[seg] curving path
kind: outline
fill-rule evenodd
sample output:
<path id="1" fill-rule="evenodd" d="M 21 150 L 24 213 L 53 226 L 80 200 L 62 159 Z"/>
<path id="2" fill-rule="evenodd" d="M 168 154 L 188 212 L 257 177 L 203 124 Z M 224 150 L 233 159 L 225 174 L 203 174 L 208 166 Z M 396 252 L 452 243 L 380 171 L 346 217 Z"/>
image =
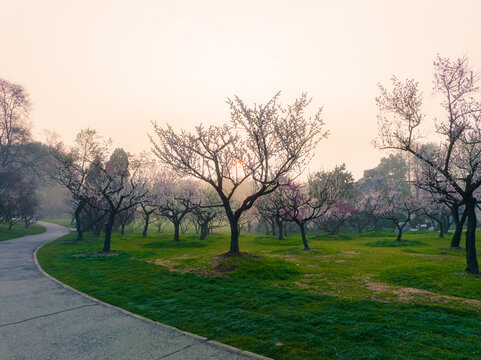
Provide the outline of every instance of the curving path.
<path id="1" fill-rule="evenodd" d="M 236 349 L 141 317 L 101 302 L 80 293 L 46 276 L 35 264 L 34 253 L 38 247 L 68 233 L 68 229 L 62 226 L 46 223 L 39 223 L 47 228 L 47 233 L 28 236 L 0 242 L 0 359 L 143 359 L 268 359 L 263 357 Z"/>

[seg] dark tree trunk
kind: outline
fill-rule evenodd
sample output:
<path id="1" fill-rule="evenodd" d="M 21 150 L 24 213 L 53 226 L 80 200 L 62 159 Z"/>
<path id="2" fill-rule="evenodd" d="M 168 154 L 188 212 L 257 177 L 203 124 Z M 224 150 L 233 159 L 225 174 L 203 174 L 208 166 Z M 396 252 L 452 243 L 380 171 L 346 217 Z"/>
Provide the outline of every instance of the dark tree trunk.
<path id="1" fill-rule="evenodd" d="M 307 251 L 311 250 L 310 249 L 306 238 L 305 223 L 303 222 L 299 222 L 298 224 L 300 228 L 302 240 L 304 246 L 304 250 Z"/>
<path id="2" fill-rule="evenodd" d="M 143 233 L 142 231 L 142 236 L 145 237 L 147 236 L 147 233 L 149 225 L 150 217 L 150 213 L 146 213 L 144 217 L 145 222 L 144 224 Z"/>
<path id="3" fill-rule="evenodd" d="M 179 241 L 179 234 L 180 222 L 178 221 L 173 221 L 174 229 L 174 237 L 173 241 Z"/>
<path id="4" fill-rule="evenodd" d="M 459 218 L 459 214 L 457 206 L 456 209 L 453 209 L 453 218 L 456 227 L 455 232 L 451 241 L 451 248 L 459 248 L 460 246 L 461 239 L 463 227 L 466 220 L 467 214 L 467 212 L 465 208 L 464 210 L 460 220 Z"/>
<path id="5" fill-rule="evenodd" d="M 358 234 L 361 234 L 363 229 L 363 226 L 362 225 L 358 225 L 357 228 Z"/>
<path id="6" fill-rule="evenodd" d="M 115 214 L 110 214 L 106 225 L 105 233 L 105 237 L 104 242 L 103 251 L 106 252 L 110 251 L 110 247 L 112 230 L 114 222 Z"/>
<path id="7" fill-rule="evenodd" d="M 279 240 L 284 240 L 284 236 L 283 231 L 284 230 L 282 221 L 278 218 L 277 217 L 276 221 L 278 229 L 278 234 L 279 232 L 278 239 Z"/>
<path id="8" fill-rule="evenodd" d="M 476 200 L 471 195 L 466 202 L 467 219 L 466 244 L 466 255 L 467 263 L 466 272 L 472 274 L 479 274 L 479 270 L 477 258 L 475 243 L 476 219 L 475 208 L 476 210 Z"/>
<path id="9" fill-rule="evenodd" d="M 444 234 L 446 233 L 445 226 L 446 225 L 442 222 L 440 222 L 439 237 L 440 238 L 444 238 Z"/>
<path id="10" fill-rule="evenodd" d="M 84 202 L 80 202 L 76 208 L 75 211 L 74 215 L 76 224 L 77 237 L 76 241 L 78 241 L 78 242 L 83 240 L 83 234 L 84 232 L 81 225 L 81 221 L 80 216 L 85 204 Z"/>
<path id="11" fill-rule="evenodd" d="M 230 248 L 229 253 L 232 254 L 237 254 L 240 252 L 239 247 L 239 233 L 238 221 L 230 208 L 230 207 L 229 203 L 228 206 L 224 205 L 229 223 L 231 231 L 231 235 Z"/>
<path id="12" fill-rule="evenodd" d="M 11 231 L 13 224 L 14 223 L 10 222 L 9 225 L 8 231 Z"/>
<path id="13" fill-rule="evenodd" d="M 84 231 L 79 228 L 77 228 L 77 236 L 76 241 L 79 242 L 83 240 L 83 235 Z"/>
<path id="14" fill-rule="evenodd" d="M 201 223 L 199 227 L 200 229 L 200 240 L 204 240 L 207 236 L 209 231 L 209 221 L 204 221 L 206 222 Z"/>
<path id="15" fill-rule="evenodd" d="M 100 235 L 102 231 L 103 225 L 101 224 L 95 224 L 97 225 L 93 225 L 92 229 L 93 235 L 97 237 L 100 236 Z"/>
<path id="16" fill-rule="evenodd" d="M 122 234 L 122 236 L 125 232 L 125 223 L 122 223 L 121 226 L 121 230 L 120 234 Z"/>
<path id="17" fill-rule="evenodd" d="M 233 254 L 237 254 L 240 252 L 239 247 L 239 234 L 237 220 L 236 222 L 235 218 L 233 223 L 230 223 L 231 233 L 231 237 L 230 248 L 229 253 Z"/>
<path id="18" fill-rule="evenodd" d="M 397 242 L 401 242 L 402 234 L 402 230 L 404 226 L 402 227 L 401 227 L 397 225 L 398 233 L 397 237 L 395 241 Z"/>

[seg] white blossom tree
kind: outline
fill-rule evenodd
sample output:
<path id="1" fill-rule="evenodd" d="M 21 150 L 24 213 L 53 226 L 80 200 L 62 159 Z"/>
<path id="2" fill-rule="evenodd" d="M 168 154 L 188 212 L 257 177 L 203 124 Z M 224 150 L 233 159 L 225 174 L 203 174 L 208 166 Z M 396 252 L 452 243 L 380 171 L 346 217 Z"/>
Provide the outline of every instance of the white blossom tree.
<path id="1" fill-rule="evenodd" d="M 418 201 L 410 194 L 403 191 L 401 188 L 400 184 L 393 184 L 384 192 L 378 193 L 381 197 L 380 204 L 377 208 L 376 211 L 377 216 L 391 222 L 395 227 L 398 233 L 396 240 L 396 242 L 401 242 L 402 238 L 402 233 L 405 227 L 414 217 L 420 206 Z"/>
<path id="2" fill-rule="evenodd" d="M 368 231 L 375 230 L 376 224 L 379 218 L 377 210 L 379 209 L 382 204 L 382 191 L 380 190 L 369 188 L 363 188 L 359 186 L 355 187 L 353 204 L 355 212 L 349 221 L 353 227 L 355 227 L 359 234 L 366 228 Z"/>
<path id="3" fill-rule="evenodd" d="M 231 235 L 229 254 L 239 254 L 239 220 L 244 212 L 251 208 L 257 199 L 272 192 L 280 185 L 287 182 L 286 178 L 293 178 L 303 169 L 318 141 L 327 136 L 321 116 L 321 109 L 312 117 L 307 117 L 304 113 L 311 101 L 305 93 L 291 105 L 284 107 L 278 103 L 279 92 L 265 105 L 255 105 L 251 108 L 247 107 L 241 99 L 227 100 L 231 114 L 231 122 L 222 126 L 197 126 L 193 132 L 183 131 L 177 132 L 169 124 L 164 127 L 154 124 L 155 137 L 150 135 L 154 153 L 161 161 L 182 176 L 191 176 L 210 184 L 218 194 L 230 225 Z M 235 191 L 249 178 L 255 183 L 254 189 L 241 200 L 238 206 L 233 203 Z"/>
<path id="4" fill-rule="evenodd" d="M 180 179 L 175 173 L 163 172 L 156 180 L 154 184 L 153 190 L 157 197 L 157 208 L 161 216 L 170 221 L 174 227 L 174 234 L 173 241 L 179 241 L 179 232 L 181 224 L 185 220 L 187 215 L 193 212 L 197 204 L 199 204 L 202 195 L 195 182 L 191 180 Z"/>
<path id="5" fill-rule="evenodd" d="M 206 189 L 199 189 L 199 197 L 193 205 L 192 212 L 194 225 L 200 233 L 200 240 L 205 239 L 211 230 L 215 227 L 225 226 L 222 206 L 219 206 L 220 202 L 217 193 L 211 188 Z"/>
<path id="6" fill-rule="evenodd" d="M 146 238 L 148 231 L 149 225 L 155 222 L 162 223 L 162 220 L 157 216 L 160 197 L 160 194 L 155 189 L 156 184 L 162 176 L 161 172 L 159 171 L 157 162 L 150 157 L 148 153 L 141 153 L 139 160 L 142 165 L 138 171 L 139 184 L 145 191 L 145 195 L 137 210 L 141 214 L 144 226 L 143 227 L 142 236 Z"/>
<path id="7" fill-rule="evenodd" d="M 442 197 L 437 194 L 435 194 L 426 191 L 420 190 L 418 196 L 417 200 L 420 204 L 418 212 L 420 216 L 424 216 L 430 219 L 436 225 L 440 232 L 439 237 L 443 238 L 445 234 L 447 234 L 452 223 L 453 223 L 452 212 Z"/>

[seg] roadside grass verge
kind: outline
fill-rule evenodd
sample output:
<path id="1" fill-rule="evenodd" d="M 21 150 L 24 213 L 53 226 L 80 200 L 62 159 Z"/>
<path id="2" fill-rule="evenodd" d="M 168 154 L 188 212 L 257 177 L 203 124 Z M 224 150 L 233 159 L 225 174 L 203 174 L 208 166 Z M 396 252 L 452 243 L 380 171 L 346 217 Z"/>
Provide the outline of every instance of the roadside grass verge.
<path id="1" fill-rule="evenodd" d="M 73 228 L 72 221 L 71 217 L 49 217 L 45 218 L 42 218 L 41 221 L 49 222 L 69 228 Z"/>
<path id="2" fill-rule="evenodd" d="M 46 245 L 37 253 L 41 266 L 54 277 L 92 296 L 152 319 L 237 347 L 278 359 L 468 359 L 481 358 L 481 305 L 481 277 L 464 275 L 464 252 L 448 250 L 449 239 L 438 239 L 436 233 L 403 235 L 413 245 L 401 248 L 366 246 L 367 242 L 379 241 L 379 236 L 332 236 L 316 234 L 310 238 L 311 252 L 303 252 L 300 238 L 293 236 L 284 241 L 260 234 L 240 236 L 240 249 L 247 254 L 235 257 L 225 256 L 229 241 L 227 235 L 215 234 L 202 241 L 195 235 L 183 235 L 178 243 L 171 242 L 172 234 L 151 234 L 144 239 L 138 234 L 113 235 L 112 251 L 117 256 L 101 256 L 102 240 L 87 235 L 85 241 L 77 243 L 73 234 Z M 405 286 L 435 292 L 436 296 L 413 293 L 402 297 L 398 294 Z"/>
<path id="3" fill-rule="evenodd" d="M 3 241 L 11 239 L 28 235 L 33 235 L 42 233 L 46 231 L 46 228 L 40 225 L 36 224 L 31 224 L 28 229 L 27 229 L 23 223 L 16 223 L 9 232 L 8 228 L 8 224 L 0 224 L 0 241 Z"/>

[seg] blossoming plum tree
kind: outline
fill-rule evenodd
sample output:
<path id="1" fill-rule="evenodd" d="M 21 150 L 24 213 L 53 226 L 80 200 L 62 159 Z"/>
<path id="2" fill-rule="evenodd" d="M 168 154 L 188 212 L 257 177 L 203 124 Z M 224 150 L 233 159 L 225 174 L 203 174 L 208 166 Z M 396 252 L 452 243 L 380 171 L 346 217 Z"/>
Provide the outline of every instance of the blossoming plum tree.
<path id="1" fill-rule="evenodd" d="M 380 149 L 395 149 L 410 153 L 433 171 L 440 181 L 445 183 L 444 189 L 453 188 L 462 198 L 466 208 L 467 216 L 466 249 L 466 273 L 479 274 L 475 243 L 476 217 L 475 211 L 477 200 L 473 194 L 481 185 L 481 103 L 475 98 L 479 90 L 479 77 L 472 71 L 466 57 L 455 60 L 438 57 L 434 62 L 434 90 L 444 97 L 441 105 L 447 115 L 444 119 L 435 121 L 436 134 L 442 139 L 437 149 L 427 148 L 421 141 L 422 137 L 419 128 L 425 117 L 422 111 L 422 95 L 418 89 L 418 83 L 413 80 L 400 81 L 393 76 L 391 90 L 379 85 L 381 94 L 376 100 L 380 111 L 379 122 L 379 135 L 375 143 Z"/>
<path id="2" fill-rule="evenodd" d="M 169 124 L 164 127 L 154 124 L 155 138 L 151 136 L 153 151 L 161 161 L 182 176 L 192 176 L 209 184 L 218 194 L 230 225 L 231 236 L 229 254 L 239 254 L 239 220 L 244 212 L 252 208 L 257 199 L 274 191 L 282 184 L 288 183 L 286 179 L 296 177 L 310 158 L 312 151 L 319 140 L 327 136 L 321 116 L 320 108 L 313 117 L 306 117 L 305 111 L 311 101 L 305 93 L 292 104 L 286 107 L 278 104 L 279 92 L 265 105 L 255 105 L 251 109 L 238 97 L 227 100 L 231 114 L 231 122 L 222 126 L 197 126 L 193 132 L 183 131 L 177 132 Z M 237 205 L 233 202 L 236 191 L 248 178 L 256 185 Z"/>

